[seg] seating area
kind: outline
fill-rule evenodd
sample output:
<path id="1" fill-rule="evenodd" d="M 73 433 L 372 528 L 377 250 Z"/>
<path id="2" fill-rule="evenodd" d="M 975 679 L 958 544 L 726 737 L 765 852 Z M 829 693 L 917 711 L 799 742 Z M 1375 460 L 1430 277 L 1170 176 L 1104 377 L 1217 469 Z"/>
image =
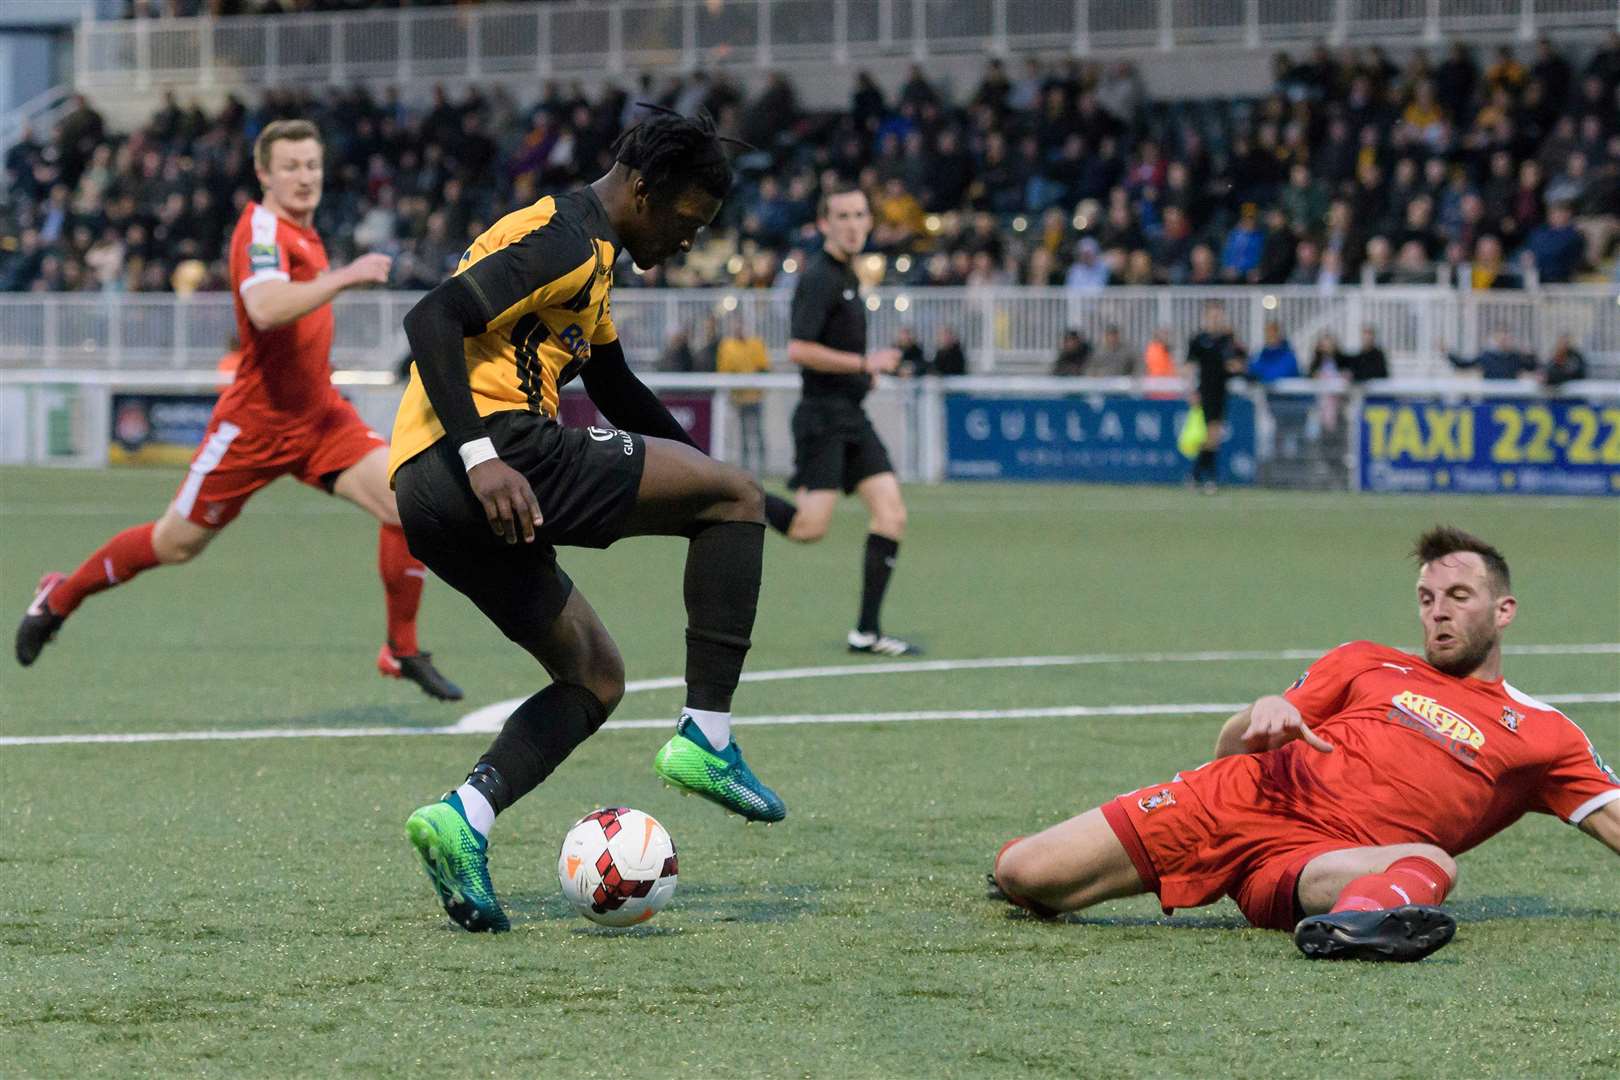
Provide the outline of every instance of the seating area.
<path id="1" fill-rule="evenodd" d="M 771 287 L 816 249 L 815 196 L 831 180 L 859 183 L 871 196 L 886 284 L 1063 286 L 1078 292 L 1147 285 L 1450 283 L 1485 290 L 1615 278 L 1620 199 L 1620 32 L 1591 51 L 1565 54 L 1545 39 L 1523 49 L 1452 46 L 1439 56 L 1418 50 L 1396 60 L 1376 46 L 1275 55 L 1273 91 L 1257 99 L 1149 101 L 1132 65 L 1030 56 L 990 62 L 976 88 L 953 96 L 915 65 L 890 93 L 863 73 L 841 112 L 807 111 L 782 75 L 748 93 L 724 74 L 654 77 L 593 95 L 559 81 L 526 99 L 501 80 L 411 101 L 393 90 L 280 88 L 209 113 L 173 95 L 136 131 L 113 131 L 82 97 L 52 132 L 30 132 L 6 152 L 0 202 L 0 292 L 185 292 L 225 287 L 224 244 L 243 204 L 258 195 L 250 158 L 253 136 L 273 118 L 309 116 L 327 133 L 326 191 L 317 222 L 335 263 L 372 250 L 395 255 L 395 288 L 426 288 L 452 270 L 466 242 L 508 209 L 592 179 L 611 163 L 611 142 L 640 115 L 637 102 L 713 114 L 724 131 L 754 147 L 737 155 L 738 185 L 706 242 L 681 261 L 640 274 L 621 266 L 620 285 Z"/>

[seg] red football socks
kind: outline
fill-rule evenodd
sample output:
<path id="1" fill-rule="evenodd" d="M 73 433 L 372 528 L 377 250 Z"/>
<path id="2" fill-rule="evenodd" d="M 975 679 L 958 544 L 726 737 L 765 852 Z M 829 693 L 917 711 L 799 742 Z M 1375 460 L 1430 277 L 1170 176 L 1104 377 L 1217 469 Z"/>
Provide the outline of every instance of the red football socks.
<path id="1" fill-rule="evenodd" d="M 1451 886 L 1450 878 L 1435 862 L 1420 856 L 1408 856 L 1395 861 L 1383 873 L 1366 875 L 1349 883 L 1335 901 L 1332 912 L 1383 910 L 1411 904 L 1437 905 L 1443 901 Z"/>
<path id="2" fill-rule="evenodd" d="M 150 522 L 121 531 L 90 556 L 77 570 L 50 593 L 46 602 L 51 611 L 62 617 L 70 615 L 85 598 L 93 594 L 126 582 L 143 571 L 159 564 L 153 548 L 152 538 L 155 522 Z"/>
<path id="3" fill-rule="evenodd" d="M 416 620 L 427 570 L 423 564 L 411 555 L 403 530 L 397 526 L 384 526 L 380 528 L 378 566 L 385 590 L 387 617 L 387 642 L 395 656 L 411 656 L 419 652 L 416 630 Z"/>

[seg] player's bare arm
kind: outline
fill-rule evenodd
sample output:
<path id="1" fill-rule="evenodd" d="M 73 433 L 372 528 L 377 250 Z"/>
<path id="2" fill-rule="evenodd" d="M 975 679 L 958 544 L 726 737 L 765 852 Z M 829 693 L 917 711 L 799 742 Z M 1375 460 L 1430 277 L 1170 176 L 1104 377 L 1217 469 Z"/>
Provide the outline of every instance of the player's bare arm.
<path id="1" fill-rule="evenodd" d="M 466 366 L 464 338 L 481 333 L 487 324 L 479 304 L 469 287 L 458 277 L 452 277 L 427 294 L 406 316 L 404 325 L 414 362 L 432 407 L 466 465 L 469 485 L 482 506 L 492 530 L 509 543 L 532 543 L 543 516 L 531 484 L 523 475 L 500 460 L 473 399 Z"/>
<path id="2" fill-rule="evenodd" d="M 1581 830 L 1604 844 L 1616 853 L 1620 855 L 1620 800 L 1614 800 L 1587 815 L 1578 825 Z"/>
<path id="3" fill-rule="evenodd" d="M 286 325 L 330 302 L 340 293 L 350 288 L 387 282 L 392 263 L 391 256 L 371 252 L 352 262 L 306 282 L 267 280 L 251 285 L 241 293 L 248 316 L 255 329 L 263 331 Z"/>
<path id="4" fill-rule="evenodd" d="M 791 362 L 808 369 L 832 374 L 893 373 L 898 367 L 900 356 L 899 350 L 892 348 L 879 349 L 865 355 L 834 349 L 816 342 L 794 339 L 789 341 L 788 357 Z"/>

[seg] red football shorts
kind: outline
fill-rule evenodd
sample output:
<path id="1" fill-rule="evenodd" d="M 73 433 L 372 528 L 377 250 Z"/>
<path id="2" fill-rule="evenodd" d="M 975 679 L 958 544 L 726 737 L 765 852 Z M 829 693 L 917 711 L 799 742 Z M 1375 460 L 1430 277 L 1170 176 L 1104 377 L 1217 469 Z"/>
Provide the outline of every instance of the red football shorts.
<path id="1" fill-rule="evenodd" d="M 1288 814 L 1260 784 L 1258 764 L 1251 755 L 1241 754 L 1219 759 L 1195 771 L 1195 782 L 1180 778 L 1122 795 L 1102 806 L 1101 811 L 1126 850 L 1148 890 L 1158 895 L 1166 915 L 1178 908 L 1198 907 L 1230 895 L 1253 926 L 1292 931 L 1298 919 L 1295 890 L 1302 869 L 1320 854 L 1360 846 L 1365 842 L 1336 832 L 1330 826 L 1304 822 Z"/>
<path id="2" fill-rule="evenodd" d="M 366 425 L 351 404 L 334 391 L 323 409 L 298 424 L 272 428 L 216 412 L 173 503 L 174 509 L 193 523 L 210 528 L 220 528 L 232 521 L 254 493 L 283 475 L 294 474 L 301 482 L 326 489 L 322 479 L 350 468 L 375 449 L 388 445 L 385 439 Z"/>

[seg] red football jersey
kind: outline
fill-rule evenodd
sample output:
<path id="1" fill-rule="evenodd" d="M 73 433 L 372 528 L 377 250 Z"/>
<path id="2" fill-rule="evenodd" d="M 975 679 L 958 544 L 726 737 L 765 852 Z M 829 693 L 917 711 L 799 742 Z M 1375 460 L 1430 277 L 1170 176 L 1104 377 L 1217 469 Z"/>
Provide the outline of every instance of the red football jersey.
<path id="1" fill-rule="evenodd" d="M 222 394 L 217 407 L 218 414 L 277 424 L 298 420 L 324 408 L 332 395 L 330 357 L 334 320 L 330 303 L 319 307 L 287 325 L 264 331 L 254 328 L 247 315 L 242 294 L 267 280 L 306 282 L 325 272 L 329 265 L 322 241 L 316 231 L 295 225 L 255 202 L 249 202 L 236 226 L 230 242 L 230 270 L 242 356 L 234 381 Z"/>
<path id="2" fill-rule="evenodd" d="M 1454 855 L 1476 846 L 1530 811 L 1554 814 L 1572 824 L 1620 796 L 1620 778 L 1606 766 L 1584 733 L 1567 716 L 1504 682 L 1447 676 L 1417 656 L 1363 640 L 1343 645 L 1318 660 L 1285 694 L 1309 725 L 1336 748 L 1330 753 L 1318 752 L 1300 740 L 1255 757 L 1262 763 L 1261 784 L 1304 822 L 1330 822 L 1372 846 L 1418 842 L 1431 843 Z M 1200 770 L 1182 775 L 1197 790 Z"/>

